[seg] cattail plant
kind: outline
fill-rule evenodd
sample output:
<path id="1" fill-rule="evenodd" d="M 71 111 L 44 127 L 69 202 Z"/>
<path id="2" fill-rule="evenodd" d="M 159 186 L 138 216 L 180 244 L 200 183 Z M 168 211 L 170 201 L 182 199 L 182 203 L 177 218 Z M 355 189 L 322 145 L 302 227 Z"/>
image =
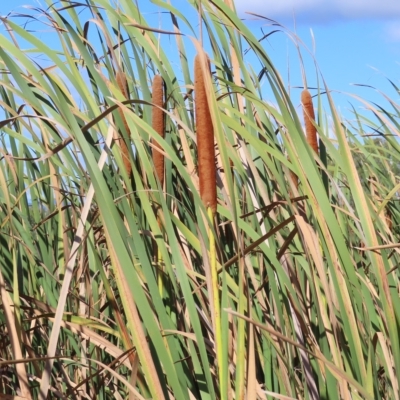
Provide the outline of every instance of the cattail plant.
<path id="1" fill-rule="evenodd" d="M 201 198 L 206 208 L 210 208 L 215 215 L 217 206 L 216 183 L 216 170 L 215 161 L 214 138 L 214 133 L 212 121 L 207 98 L 204 76 L 206 69 L 201 66 L 202 60 L 198 54 L 195 58 L 194 69 L 195 83 L 194 81 L 195 95 L 195 107 L 196 129 L 198 156 L 198 167 L 200 191 Z M 207 71 L 210 67 L 208 60 Z"/>
<path id="2" fill-rule="evenodd" d="M 319 154 L 318 145 L 317 134 L 317 130 L 313 122 L 315 121 L 315 117 L 312 99 L 310 92 L 306 89 L 303 89 L 301 96 L 301 102 L 303 106 L 304 119 L 305 123 L 307 140 L 309 144 L 315 152 L 317 154 Z"/>
<path id="3" fill-rule="evenodd" d="M 165 133 L 165 115 L 162 109 L 158 108 L 164 106 L 164 83 L 163 79 L 161 75 L 155 75 L 153 80 L 152 89 L 152 100 L 153 104 L 157 107 L 153 107 L 152 114 L 152 126 L 155 131 L 164 139 Z M 153 137 L 152 141 L 153 147 L 152 155 L 156 173 L 162 188 L 164 181 L 164 155 L 157 149 L 161 149 L 160 145 Z"/>
<path id="4" fill-rule="evenodd" d="M 161 75 L 155 75 L 153 79 L 152 90 L 152 101 L 155 106 L 152 109 L 152 127 L 163 139 L 165 136 L 165 115 L 162 109 L 157 107 L 164 107 L 164 82 Z M 164 181 L 164 155 L 158 150 L 163 148 L 153 137 L 151 141 L 153 145 L 152 156 L 156 174 L 162 189 Z M 162 263 L 162 257 L 156 242 L 155 240 L 153 243 L 153 251 L 155 263 L 161 267 L 158 274 L 158 286 L 161 295 L 163 292 L 163 279 L 162 277 L 163 273 L 161 265 Z M 158 214 L 157 220 L 161 229 L 161 221 Z"/>
<path id="5" fill-rule="evenodd" d="M 119 142 L 119 145 L 121 150 L 121 154 L 126 171 L 128 176 L 131 176 L 132 167 L 129 155 L 128 147 L 127 143 L 121 135 Z M 119 70 L 116 73 L 116 81 L 119 88 L 126 98 L 129 99 L 129 93 L 127 87 L 127 81 L 125 73 Z M 130 130 L 123 112 L 119 107 L 119 113 L 126 131 L 127 132 L 127 136 L 126 140 L 128 140 L 130 136 Z"/>
<path id="6" fill-rule="evenodd" d="M 214 130 L 206 90 L 206 73 L 210 75 L 210 65 L 208 57 L 206 58 L 207 65 L 202 65 L 204 58 L 197 54 L 194 63 L 194 74 L 195 80 L 194 84 L 195 98 L 195 116 L 198 157 L 198 167 L 200 194 L 203 204 L 205 205 L 210 223 L 213 223 L 215 213 L 217 206 L 216 181 L 215 151 L 214 144 Z M 219 290 L 215 240 L 211 226 L 209 232 L 209 249 L 210 265 L 211 285 L 210 289 L 213 307 L 213 313 L 214 329 L 221 398 L 225 398 L 227 392 L 224 377 L 221 326 L 221 317 L 219 299 Z"/>

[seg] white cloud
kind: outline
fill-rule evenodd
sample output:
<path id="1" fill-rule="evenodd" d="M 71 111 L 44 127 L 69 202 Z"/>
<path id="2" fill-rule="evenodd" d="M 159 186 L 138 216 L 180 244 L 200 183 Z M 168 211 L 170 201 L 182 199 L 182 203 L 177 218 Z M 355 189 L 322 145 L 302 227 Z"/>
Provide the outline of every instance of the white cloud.
<path id="1" fill-rule="evenodd" d="M 274 19 L 280 22 L 288 19 L 293 20 L 293 16 L 297 22 L 307 22 L 320 23 L 333 22 L 336 20 L 352 20 L 373 19 L 388 20 L 400 17 L 400 1 L 396 0 L 235 0 L 237 10 L 242 14 L 247 11 L 257 13 L 266 17 Z"/>

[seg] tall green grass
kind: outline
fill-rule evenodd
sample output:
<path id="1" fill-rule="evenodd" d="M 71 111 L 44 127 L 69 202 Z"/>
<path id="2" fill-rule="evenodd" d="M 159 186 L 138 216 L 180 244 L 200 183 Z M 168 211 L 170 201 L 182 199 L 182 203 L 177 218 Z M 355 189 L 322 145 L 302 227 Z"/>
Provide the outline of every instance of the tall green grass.
<path id="1" fill-rule="evenodd" d="M 9 33 L 0 37 L 1 160 L 0 165 L 0 308 L 0 392 L 17 398 L 178 399 L 399 399 L 400 354 L 399 249 L 399 106 L 391 100 L 389 109 L 368 104 L 369 114 L 354 113 L 354 123 L 340 119 L 326 83 L 312 93 L 317 121 L 310 121 L 319 133 L 319 155 L 307 143 L 302 121 L 264 47 L 235 13 L 232 1 L 189 1 L 196 13 L 201 7 L 203 41 L 198 37 L 199 27 L 168 2 L 152 1 L 170 20 L 166 26 L 150 26 L 133 0 L 119 0 L 117 7 L 107 0 L 79 2 L 61 1 L 40 12 L 40 25 L 50 31 L 53 39 L 47 42 L 12 18 L 2 19 Z M 196 135 L 193 57 L 206 50 L 210 58 L 212 76 L 206 79 L 207 102 L 214 132 L 218 205 L 213 222 L 200 196 Z M 160 75 L 165 85 L 165 136 L 159 134 L 153 127 L 152 87 L 153 76 Z M 163 183 L 157 174 L 152 153 L 161 147 L 165 161 Z M 385 138 L 380 141 L 362 137 L 372 132 Z M 247 57 L 259 62 L 248 70 Z M 213 267 L 218 274 L 214 287 L 211 281 Z M 274 98 L 266 97 L 260 79 Z M 124 73 L 127 88 L 116 78 Z M 330 109 L 323 110 L 323 95 Z"/>

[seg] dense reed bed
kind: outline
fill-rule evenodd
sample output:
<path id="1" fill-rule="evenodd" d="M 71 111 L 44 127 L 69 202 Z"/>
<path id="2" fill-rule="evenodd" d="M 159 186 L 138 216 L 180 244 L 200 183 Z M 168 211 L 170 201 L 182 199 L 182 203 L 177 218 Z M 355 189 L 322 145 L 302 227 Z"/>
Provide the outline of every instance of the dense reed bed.
<path id="1" fill-rule="evenodd" d="M 197 27 L 171 3 L 156 1 L 163 23 L 150 24 L 133 0 L 119 0 L 118 7 L 106 0 L 60 1 L 41 13 L 36 31 L 45 27 L 52 39 L 45 43 L 33 29 L 22 28 L 14 18 L 3 19 L 8 31 L 0 37 L 1 158 L 0 163 L 0 393 L 10 398 L 133 399 L 399 399 L 400 354 L 399 249 L 399 106 L 391 100 L 390 110 L 370 104 L 368 114 L 355 113 L 353 122 L 340 119 L 327 86 L 311 92 L 305 91 L 299 104 L 294 104 L 262 43 L 236 14 L 232 1 L 202 0 L 203 41 L 196 40 Z M 198 15 L 199 3 L 190 0 L 194 15 Z M 366 136 L 371 130 L 381 135 L 379 140 Z M 305 132 L 313 131 L 314 139 L 309 141 Z M 253 70 L 246 68 L 250 57 Z"/>

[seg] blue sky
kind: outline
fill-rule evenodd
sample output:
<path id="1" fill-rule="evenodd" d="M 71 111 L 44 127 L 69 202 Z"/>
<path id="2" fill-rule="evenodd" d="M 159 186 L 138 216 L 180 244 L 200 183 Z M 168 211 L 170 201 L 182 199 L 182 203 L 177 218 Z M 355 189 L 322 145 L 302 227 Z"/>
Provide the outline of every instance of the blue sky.
<path id="1" fill-rule="evenodd" d="M 360 104 L 342 93 L 352 93 L 372 101 L 383 103 L 383 99 L 372 89 L 362 89 L 352 84 L 361 84 L 370 85 L 385 92 L 394 100 L 398 101 L 398 94 L 390 87 L 387 77 L 400 87 L 400 1 L 393 0 L 240 0 L 235 0 L 238 11 L 257 36 L 274 29 L 267 20 L 257 20 L 252 16 L 245 13 L 247 11 L 263 15 L 278 21 L 290 31 L 295 32 L 314 55 L 322 74 L 330 89 L 338 92 L 335 96 L 336 103 L 344 116 L 348 117 L 349 102 L 354 103 L 359 108 Z M 298 56 L 289 35 L 283 30 L 270 36 L 263 44 L 291 91 L 296 105 L 300 90 L 295 88 L 302 85 Z M 21 5 L 36 6 L 45 4 L 44 0 L 15 0 L 7 1 L 1 0 L 0 5 L 0 15 L 5 16 L 12 10 L 22 13 L 26 10 Z M 303 51 L 309 87 L 316 85 L 316 74 L 312 56 Z M 171 0 L 172 4 L 184 12 L 189 8 L 185 0 Z M 150 4 L 150 0 L 138 0 L 140 6 L 144 9 Z M 157 20 L 152 13 L 148 16 Z M 44 41 L 47 35 L 41 34 Z M 315 43 L 315 54 L 313 49 Z"/>
<path id="2" fill-rule="evenodd" d="M 375 91 L 354 86 L 354 84 L 370 85 L 386 93 L 397 102 L 399 96 L 393 89 L 387 79 L 391 80 L 400 87 L 400 1 L 390 0 L 236 0 L 237 9 L 244 18 L 253 18 L 244 11 L 256 13 L 274 19 L 292 31 L 313 51 L 313 36 L 315 45 L 315 57 L 321 72 L 330 89 L 345 93 L 360 95 L 365 99 L 382 103 L 384 99 Z M 271 37 L 270 44 L 265 46 L 282 75 L 287 74 L 289 63 L 292 86 L 301 85 L 298 59 L 289 39 L 279 32 L 279 37 Z M 335 99 L 341 111 L 347 117 L 348 102 L 351 101 L 356 107 L 361 105 L 350 97 L 337 94 Z M 307 75 L 311 86 L 316 82 L 311 57 L 305 54 Z M 260 27 L 261 23 L 254 21 L 248 22 L 253 28 Z"/>

